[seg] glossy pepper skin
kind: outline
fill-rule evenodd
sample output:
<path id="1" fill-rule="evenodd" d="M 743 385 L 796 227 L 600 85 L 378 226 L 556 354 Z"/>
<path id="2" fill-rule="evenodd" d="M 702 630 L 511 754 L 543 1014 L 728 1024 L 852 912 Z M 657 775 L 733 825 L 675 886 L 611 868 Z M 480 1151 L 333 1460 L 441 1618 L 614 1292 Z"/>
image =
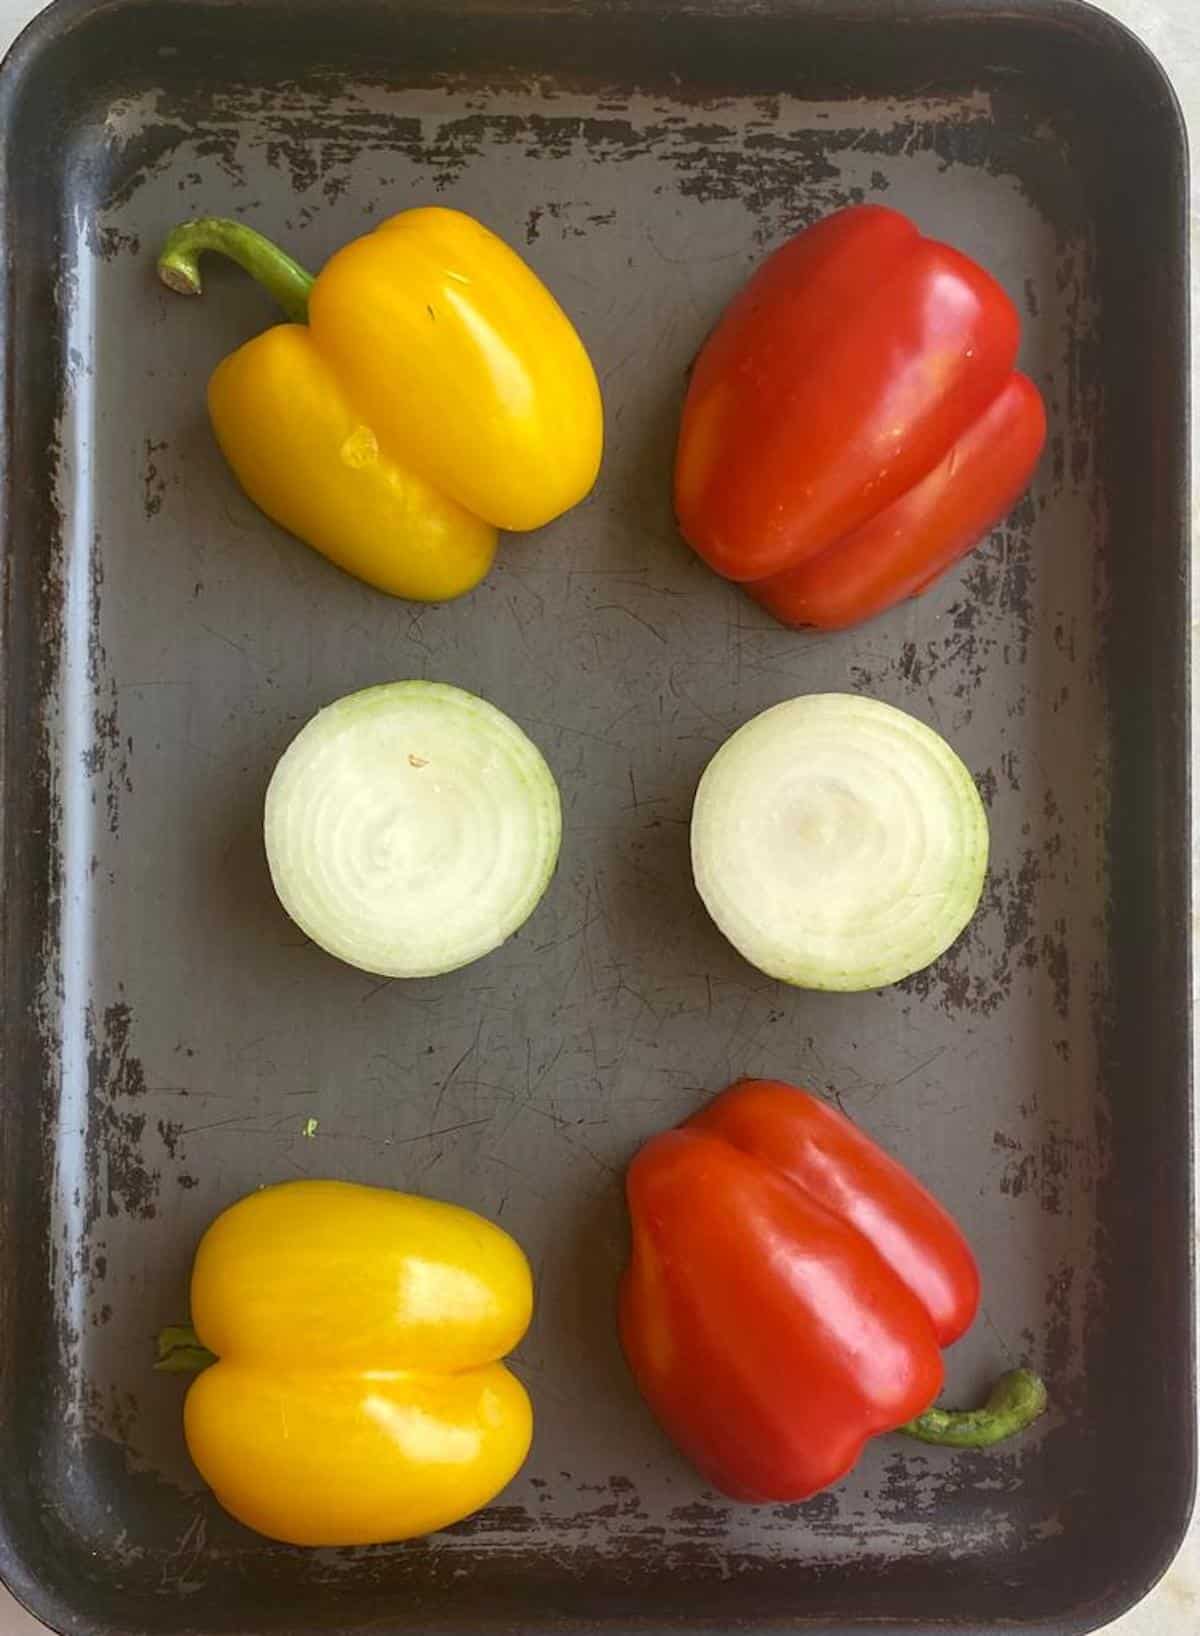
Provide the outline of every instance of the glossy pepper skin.
<path id="1" fill-rule="evenodd" d="M 1014 369 L 1021 326 L 1014 305 L 992 275 L 953 248 L 923 237 L 909 219 L 889 208 L 865 204 L 837 212 L 798 234 L 772 254 L 728 307 L 696 360 L 684 406 L 675 465 L 675 507 L 688 543 L 719 573 L 738 582 L 783 622 L 832 629 L 860 623 L 927 587 L 1004 515 L 1030 482 L 1045 440 L 1045 412 L 1037 387 Z"/>
<path id="2" fill-rule="evenodd" d="M 348 571 L 391 594 L 432 602 L 457 597 L 477 584 L 493 562 L 498 529 L 529 530 L 545 524 L 580 501 L 595 482 L 603 449 L 602 407 L 594 369 L 570 321 L 537 276 L 502 240 L 468 215 L 436 207 L 402 212 L 336 253 L 316 279 L 243 224 L 205 218 L 174 230 L 159 261 L 160 276 L 175 290 L 199 292 L 198 256 L 212 249 L 231 256 L 271 290 L 292 320 L 251 339 L 217 367 L 208 387 L 208 406 L 217 441 L 245 492 L 266 514 Z"/>
<path id="3" fill-rule="evenodd" d="M 356 1545 L 405 1539 L 446 1526 L 485 1505 L 518 1471 L 529 1448 L 533 1416 L 524 1388 L 499 1360 L 519 1341 L 531 1317 L 530 1269 L 519 1247 L 501 1229 L 461 1207 L 396 1192 L 334 1181 L 301 1181 L 262 1189 L 227 1209 L 206 1231 L 195 1258 L 191 1288 L 192 1327 L 201 1346 L 217 1358 L 190 1385 L 184 1411 L 185 1436 L 194 1463 L 223 1506 L 245 1525 L 278 1540 L 305 1546 Z"/>
<path id="4" fill-rule="evenodd" d="M 1006 1378 L 987 1410 L 965 1416 L 929 1410 L 943 1382 L 942 1350 L 965 1332 L 979 1308 L 979 1276 L 971 1250 L 949 1214 L 918 1182 L 839 1112 L 801 1090 L 776 1081 L 747 1080 L 734 1085 L 684 1125 L 652 1138 L 635 1157 L 626 1180 L 634 1250 L 621 1287 L 619 1317 L 623 1347 L 640 1389 L 669 1435 L 711 1483 L 737 1500 L 797 1501 L 835 1482 L 854 1465 L 869 1437 L 902 1427 L 927 1440 L 982 1447 L 1028 1424 L 1046 1404 L 1042 1384 L 1021 1370 Z"/>

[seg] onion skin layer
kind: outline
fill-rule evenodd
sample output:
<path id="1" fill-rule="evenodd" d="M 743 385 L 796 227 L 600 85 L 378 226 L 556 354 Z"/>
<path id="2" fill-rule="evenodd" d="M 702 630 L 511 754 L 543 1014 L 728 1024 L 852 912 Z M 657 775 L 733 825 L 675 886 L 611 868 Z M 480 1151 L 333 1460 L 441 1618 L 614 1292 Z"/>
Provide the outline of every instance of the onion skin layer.
<path id="1" fill-rule="evenodd" d="M 358 968 L 384 977 L 428 977 L 459 968 L 497 948 L 522 925 L 538 904 L 554 871 L 561 840 L 561 804 L 554 778 L 538 749 L 511 719 L 491 704 L 454 686 L 405 680 L 349 695 L 317 713 L 285 750 L 269 783 L 264 810 L 264 837 L 271 876 L 282 905 L 301 930 L 327 952 Z"/>
<path id="2" fill-rule="evenodd" d="M 699 782 L 692 815 L 692 862 L 696 887 L 716 925 L 747 960 L 771 977 L 805 988 L 854 992 L 893 984 L 932 963 L 955 941 L 977 909 L 987 867 L 988 829 L 985 809 L 968 769 L 941 736 L 908 714 L 873 698 L 821 693 L 783 702 L 745 723 L 714 755 Z"/>

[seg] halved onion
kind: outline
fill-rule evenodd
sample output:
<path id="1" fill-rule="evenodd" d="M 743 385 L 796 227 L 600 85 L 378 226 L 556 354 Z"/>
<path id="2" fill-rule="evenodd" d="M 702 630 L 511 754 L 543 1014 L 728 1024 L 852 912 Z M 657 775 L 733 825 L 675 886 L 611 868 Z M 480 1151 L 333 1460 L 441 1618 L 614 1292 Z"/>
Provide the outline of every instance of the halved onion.
<path id="1" fill-rule="evenodd" d="M 958 937 L 978 906 L 987 865 L 988 829 L 984 807 L 969 771 L 940 735 L 901 710 L 867 697 L 821 693 L 781 703 L 747 722 L 716 752 L 699 781 L 691 823 L 692 868 L 699 893 L 717 926 L 748 961 L 772 977 L 806 988 L 855 991 L 891 984 L 932 963 Z"/>
<path id="2" fill-rule="evenodd" d="M 537 906 L 554 870 L 561 840 L 561 806 L 555 779 L 538 749 L 509 717 L 486 701 L 451 685 L 405 680 L 355 693 L 322 710 L 297 735 L 276 766 L 265 798 L 264 835 L 271 876 L 284 909 L 316 944 L 355 967 L 384 976 L 414 978 L 446 973 L 488 954 L 519 928 Z"/>

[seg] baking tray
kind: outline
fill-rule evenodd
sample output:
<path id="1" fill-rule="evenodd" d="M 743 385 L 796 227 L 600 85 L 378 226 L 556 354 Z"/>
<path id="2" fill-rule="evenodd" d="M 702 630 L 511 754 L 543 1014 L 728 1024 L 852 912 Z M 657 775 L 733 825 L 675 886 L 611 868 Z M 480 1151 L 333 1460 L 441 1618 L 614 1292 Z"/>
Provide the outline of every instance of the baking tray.
<path id="1" fill-rule="evenodd" d="M 23 36 L 3 72 L 4 573 L 0 1565 L 15 1593 L 58 1630 L 83 1633 L 639 1631 L 862 1628 L 1083 1632 L 1113 1617 L 1156 1579 L 1186 1526 L 1194 1469 L 1190 1211 L 1185 142 L 1171 88 L 1144 49 L 1110 20 L 1076 4 L 583 4 L 60 1 Z M 613 1287 L 626 1250 L 620 1171 L 639 1141 L 745 1071 L 826 1090 L 937 1191 L 969 1228 L 985 1273 L 985 1312 L 949 1360 L 949 1397 L 970 1399 L 1001 1366 L 1027 1360 L 1049 1379 L 1054 1412 L 1018 1446 L 982 1458 L 878 1439 L 846 1482 L 804 1505 L 739 1509 L 703 1488 L 639 1405 L 614 1341 Z M 218 358 L 274 316 L 248 281 L 214 266 L 200 303 L 158 288 L 152 258 L 166 228 L 193 212 L 243 215 L 313 265 L 387 213 L 431 199 L 481 215 L 526 254 L 576 319 L 604 378 L 609 452 L 594 497 L 549 530 L 504 544 L 496 571 L 467 602 L 433 609 L 396 603 L 347 578 L 254 513 L 218 457 L 204 417 L 203 382 Z M 844 636 L 787 633 L 689 555 L 671 522 L 668 474 L 685 370 L 722 304 L 769 247 L 823 211 L 869 197 L 900 207 L 993 266 L 1025 314 L 1024 362 L 1048 396 L 1051 442 L 1032 494 L 978 554 L 919 602 Z M 240 1531 L 199 1487 L 181 1443 L 179 1382 L 150 1372 L 155 1329 L 185 1315 L 189 1256 L 213 1212 L 259 1184 L 316 1173 L 425 1190 L 490 1211 L 530 1249 L 539 1314 L 517 1361 L 539 1408 L 527 1471 L 474 1521 L 403 1548 L 302 1554 Z M 708 922 L 689 883 L 686 822 L 699 769 L 731 729 L 778 699 L 823 688 L 862 690 L 901 705 L 944 731 L 979 777 L 995 835 L 986 901 L 968 934 L 935 968 L 888 992 L 851 997 L 791 992 L 748 969 Z M 497 701 L 541 743 L 564 791 L 566 846 L 545 904 L 502 952 L 438 982 L 382 984 L 329 960 L 298 936 L 273 899 L 259 837 L 261 798 L 274 759 L 313 710 L 353 688 L 407 675 L 448 679 Z"/>

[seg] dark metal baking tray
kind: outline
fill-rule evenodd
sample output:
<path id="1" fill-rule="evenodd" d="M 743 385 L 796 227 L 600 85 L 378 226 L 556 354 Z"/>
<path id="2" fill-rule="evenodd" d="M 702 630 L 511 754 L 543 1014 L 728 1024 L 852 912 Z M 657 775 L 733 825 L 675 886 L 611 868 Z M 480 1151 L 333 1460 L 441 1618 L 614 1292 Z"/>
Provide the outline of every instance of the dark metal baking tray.
<path id="1" fill-rule="evenodd" d="M 14 48 L 1 88 L 4 214 L 3 1035 L 0 1226 L 0 1567 L 16 1594 L 56 1628 L 81 1634 L 860 1629 L 1083 1632 L 1115 1616 L 1155 1580 L 1184 1530 L 1194 1478 L 1190 1209 L 1185 143 L 1170 86 L 1148 54 L 1112 21 L 1077 4 L 582 4 L 60 0 Z M 951 1395 L 970 1398 L 999 1366 L 1026 1359 L 1048 1377 L 1054 1412 L 1021 1446 L 982 1458 L 878 1440 L 845 1483 L 805 1505 L 738 1509 L 706 1490 L 651 1424 L 620 1363 L 611 1310 L 625 1239 L 619 1173 L 637 1142 L 745 1070 L 831 1091 L 967 1223 L 984 1268 L 985 1313 L 950 1359 Z M 604 377 L 610 446 L 600 486 L 585 507 L 534 537 L 506 541 L 495 574 L 464 604 L 421 609 L 372 593 L 267 524 L 236 490 L 206 427 L 202 387 L 215 360 L 274 316 L 246 280 L 214 268 L 200 303 L 158 289 L 152 258 L 166 227 L 192 212 L 241 214 L 313 265 L 387 213 L 430 199 L 475 212 L 515 242 L 574 315 Z M 929 595 L 864 629 L 831 638 L 785 632 L 691 557 L 671 522 L 668 473 L 685 369 L 723 302 L 767 248 L 821 211 L 870 197 L 902 208 L 994 267 L 1025 313 L 1024 359 L 1049 399 L 1051 443 L 1033 492 L 979 554 Z M 404 1548 L 302 1554 L 241 1532 L 200 1489 L 181 1444 L 179 1382 L 150 1373 L 155 1328 L 184 1314 L 191 1249 L 214 1211 L 261 1182 L 325 1173 L 426 1190 L 491 1211 L 531 1250 L 539 1313 L 517 1362 L 538 1403 L 537 1443 L 525 1474 L 475 1521 Z M 698 770 L 727 733 L 777 699 L 822 688 L 863 689 L 909 709 L 946 733 L 980 778 L 995 846 L 982 913 L 936 968 L 891 991 L 853 997 L 790 992 L 749 970 L 708 923 L 689 882 L 685 827 Z M 451 680 L 496 700 L 536 736 L 561 780 L 567 823 L 563 861 L 544 906 L 501 953 L 439 982 L 380 984 L 326 958 L 297 935 L 273 899 L 259 839 L 261 796 L 275 756 L 317 706 L 367 683 L 417 674 Z"/>

